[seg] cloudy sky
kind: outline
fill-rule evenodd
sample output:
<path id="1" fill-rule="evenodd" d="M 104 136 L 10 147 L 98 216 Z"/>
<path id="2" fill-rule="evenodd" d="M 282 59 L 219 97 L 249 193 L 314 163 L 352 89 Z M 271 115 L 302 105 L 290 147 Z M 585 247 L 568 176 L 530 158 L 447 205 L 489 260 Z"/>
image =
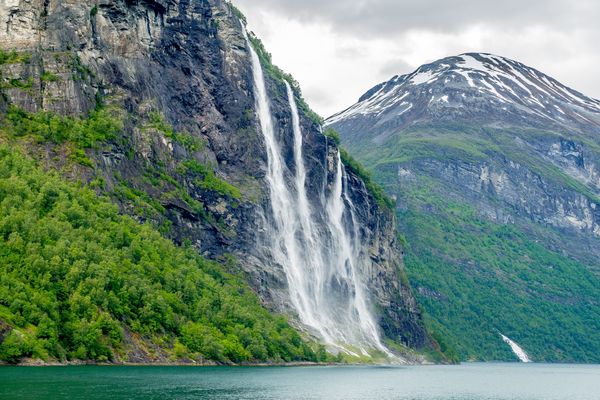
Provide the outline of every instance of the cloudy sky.
<path id="1" fill-rule="evenodd" d="M 248 17 L 249 27 L 263 40 L 275 63 L 295 76 L 312 108 L 323 116 L 328 116 L 353 104 L 361 94 L 376 84 L 398 74 L 409 73 L 421 65 L 447 56 L 476 51 L 488 52 L 512 58 L 533 67 L 590 96 L 600 99 L 600 1 L 592 0 L 349 0 L 232 0 Z"/>

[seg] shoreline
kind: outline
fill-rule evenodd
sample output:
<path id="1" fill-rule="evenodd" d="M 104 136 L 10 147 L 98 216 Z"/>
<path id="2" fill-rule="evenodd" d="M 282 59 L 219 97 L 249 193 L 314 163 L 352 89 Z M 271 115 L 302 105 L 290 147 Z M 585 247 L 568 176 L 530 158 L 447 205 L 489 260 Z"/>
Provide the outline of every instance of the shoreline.
<path id="1" fill-rule="evenodd" d="M 24 362 L 16 364 L 11 364 L 4 362 L 0 362 L 0 369 L 5 368 L 21 368 L 76 367 L 182 367 L 204 368 L 202 367 L 233 367 L 246 368 L 258 367 L 262 368 L 267 367 L 324 367 L 329 366 L 334 367 L 356 367 L 360 366 L 383 367 L 423 367 L 444 366 L 448 367 L 455 366 L 468 366 L 487 365 L 492 366 L 496 365 L 515 366 L 600 366 L 600 363 L 595 363 L 575 362 L 571 363 L 565 362 L 534 362 L 526 363 L 515 361 L 463 361 L 459 363 L 452 364 L 436 363 L 412 363 L 404 364 L 382 363 L 327 363 L 307 362 L 261 363 L 229 364 L 208 363 L 162 362 L 151 363 L 129 362 L 109 363 L 87 362 Z"/>
<path id="2" fill-rule="evenodd" d="M 340 367 L 345 366 L 369 366 L 392 367 L 427 366 L 451 366 L 487 364 L 496 365 L 600 365 L 600 363 L 570 362 L 549 362 L 545 361 L 525 363 L 517 361 L 479 361 L 467 360 L 455 363 L 411 362 L 398 363 L 368 362 L 329 362 L 323 363 L 307 361 L 277 362 L 237 363 L 220 363 L 207 360 L 200 362 L 190 360 L 186 361 L 124 362 L 119 361 L 109 362 L 84 361 L 80 360 L 59 362 L 60 361 L 44 361 L 37 359 L 27 359 L 15 364 L 0 361 L 0 368 L 7 367 L 70 367 L 89 366 L 112 367 L 192 367 L 196 368 L 209 367 L 313 367 L 336 366 Z"/>
<path id="3" fill-rule="evenodd" d="M 148 362 L 114 362 L 76 361 L 67 361 L 63 362 L 53 361 L 29 360 L 25 360 L 16 364 L 12 364 L 4 362 L 0 362 L 0 367 L 63 367 L 94 366 L 117 367 L 123 366 L 130 367 L 226 367 L 301 367 L 324 366 L 380 365 L 375 363 L 371 364 L 367 363 L 322 363 L 306 361 L 284 362 L 268 362 L 231 364 L 212 362 L 213 361 L 197 362 L 190 361 L 188 362 L 178 361 L 170 362 L 166 361 Z"/>
<path id="4" fill-rule="evenodd" d="M 282 362 L 265 362 L 232 364 L 221 363 L 209 361 L 199 362 L 188 361 L 188 362 L 179 361 L 135 362 L 106 362 L 84 361 L 79 360 L 62 362 L 54 361 L 45 361 L 28 359 L 16 364 L 12 364 L 4 362 L 0 362 L 0 367 L 66 367 L 89 366 L 118 367 L 122 366 L 127 367 L 227 367 L 311 367 L 334 366 L 408 366 L 431 365 L 443 365 L 445 364 L 425 363 L 404 363 L 400 364 L 376 362 L 370 363 L 365 362 L 363 363 L 356 362 L 352 363 L 334 362 L 323 363 L 306 361 Z"/>

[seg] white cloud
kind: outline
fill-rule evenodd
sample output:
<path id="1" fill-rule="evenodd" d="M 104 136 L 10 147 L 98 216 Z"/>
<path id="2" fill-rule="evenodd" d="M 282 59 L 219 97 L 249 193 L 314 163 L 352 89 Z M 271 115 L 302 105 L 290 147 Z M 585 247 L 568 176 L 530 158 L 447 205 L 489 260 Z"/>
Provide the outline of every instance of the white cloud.
<path id="1" fill-rule="evenodd" d="M 247 14 L 250 28 L 262 38 L 275 63 L 297 78 L 310 105 L 324 117 L 352 105 L 359 96 L 376 84 L 398 74 L 408 73 L 422 64 L 448 56 L 475 51 L 489 52 L 515 59 L 552 76 L 577 90 L 594 97 L 600 97 L 600 79 L 597 71 L 600 64 L 600 47 L 596 43 L 600 36 L 600 2 L 584 1 L 568 4 L 562 1 L 547 1 L 527 2 L 508 0 L 501 2 L 470 1 L 462 0 L 457 3 L 431 0 L 415 2 L 384 0 L 340 1 L 306 0 L 302 2 L 279 0 L 239 0 L 235 3 Z M 470 2 L 477 6 L 469 10 Z M 518 4 L 528 4 L 519 9 Z"/>

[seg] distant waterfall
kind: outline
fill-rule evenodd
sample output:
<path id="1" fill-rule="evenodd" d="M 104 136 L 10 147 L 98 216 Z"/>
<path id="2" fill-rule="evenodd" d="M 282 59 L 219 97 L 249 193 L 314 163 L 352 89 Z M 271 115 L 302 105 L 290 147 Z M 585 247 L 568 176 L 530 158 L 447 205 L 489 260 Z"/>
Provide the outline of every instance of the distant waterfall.
<path id="1" fill-rule="evenodd" d="M 380 340 L 377 325 L 369 309 L 367 298 L 359 267 L 362 257 L 359 231 L 351 200 L 346 190 L 344 170 L 338 152 L 333 187 L 317 199 L 309 199 L 306 189 L 306 172 L 303 155 L 303 139 L 297 107 L 291 87 L 286 83 L 294 137 L 294 174 L 286 163 L 277 139 L 262 67 L 256 53 L 244 32 L 252 61 L 256 108 L 265 142 L 268 159 L 267 182 L 269 187 L 272 218 L 268 229 L 270 236 L 270 247 L 274 261 L 283 267 L 286 274 L 290 298 L 301 321 L 330 346 L 351 354 L 357 351 L 367 356 L 367 349 L 377 349 L 390 354 Z"/>
<path id="2" fill-rule="evenodd" d="M 531 362 L 531 360 L 525 351 L 515 342 L 506 336 L 502 334 L 500 334 L 504 342 L 508 344 L 513 352 L 519 359 L 522 362 L 527 363 Z"/>

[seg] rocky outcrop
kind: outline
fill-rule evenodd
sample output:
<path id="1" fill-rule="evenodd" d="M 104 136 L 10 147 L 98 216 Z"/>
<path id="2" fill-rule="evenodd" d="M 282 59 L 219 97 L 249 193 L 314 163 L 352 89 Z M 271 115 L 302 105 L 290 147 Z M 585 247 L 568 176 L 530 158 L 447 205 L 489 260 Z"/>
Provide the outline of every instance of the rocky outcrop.
<path id="1" fill-rule="evenodd" d="M 449 183 L 468 203 L 476 203 L 483 214 L 502 223 L 513 222 L 515 218 L 509 215 L 518 215 L 527 218 L 533 222 L 551 226 L 566 231 L 577 231 L 595 236 L 600 236 L 600 217 L 597 204 L 588 197 L 575 191 L 569 191 L 557 186 L 552 181 L 533 172 L 526 167 L 513 161 L 498 164 L 488 162 L 473 164 L 464 162 L 448 163 L 433 161 L 421 161 L 411 165 L 411 172 L 424 172 L 440 180 Z M 501 206 L 493 201 L 502 200 Z M 409 170 L 404 166 L 403 171 Z"/>
<path id="2" fill-rule="evenodd" d="M 1 320 L 0 321 L 0 343 L 3 341 L 6 336 L 10 333 L 11 329 L 11 328 L 5 321 Z"/>
<path id="3" fill-rule="evenodd" d="M 82 180 L 103 179 L 104 190 L 119 202 L 122 209 L 142 221 L 149 220 L 165 228 L 165 232 L 179 243 L 190 242 L 205 256 L 227 260 L 233 255 L 255 289 L 270 308 L 293 314 L 286 292 L 286 278 L 281 268 L 271 262 L 269 250 L 259 239 L 264 236 L 264 215 L 269 212 L 268 195 L 265 183 L 266 153 L 255 115 L 250 64 L 238 13 L 227 2 L 216 0 L 155 0 L 123 1 L 12 0 L 1 3 L 0 49 L 15 49 L 26 58 L 0 66 L 3 78 L 32 83 L 25 88 L 8 86 L 3 90 L 6 102 L 32 112 L 49 111 L 65 115 L 85 115 L 100 105 L 117 107 L 126 114 L 123 135 L 88 152 L 97 168 L 76 175 Z M 389 337 L 408 346 L 423 347 L 429 343 L 418 308 L 406 282 L 402 280 L 402 254 L 396 239 L 392 214 L 378 206 L 359 178 L 347 169 L 353 201 L 372 257 L 364 272 L 384 333 Z M 304 113 L 301 117 L 310 195 L 318 195 L 334 172 L 326 157 L 336 149 L 320 132 L 318 124 Z M 267 83 L 272 100 L 272 108 L 286 160 L 293 164 L 291 119 L 284 83 L 275 76 L 268 76 Z M 206 188 L 194 173 L 181 168 L 187 159 L 211 168 L 216 177 L 239 189 L 239 196 Z M 141 199 L 161 209 L 140 212 L 140 207 L 130 198 L 117 195 L 125 186 Z"/>

